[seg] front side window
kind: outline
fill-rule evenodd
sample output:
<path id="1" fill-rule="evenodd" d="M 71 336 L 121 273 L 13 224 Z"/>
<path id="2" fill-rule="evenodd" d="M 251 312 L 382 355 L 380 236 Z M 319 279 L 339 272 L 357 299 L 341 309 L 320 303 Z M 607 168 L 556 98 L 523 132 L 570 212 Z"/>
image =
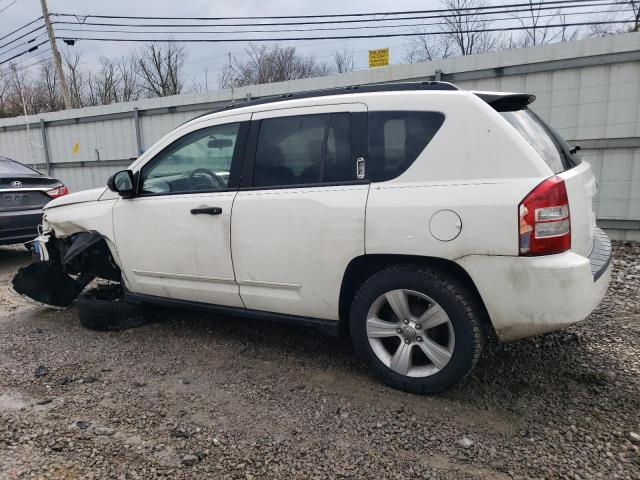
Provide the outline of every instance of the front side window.
<path id="1" fill-rule="evenodd" d="M 231 166 L 240 124 L 233 123 L 210 127 L 192 132 L 177 140 L 161 152 L 150 162 L 142 168 L 140 182 L 142 193 L 152 194 L 169 193 L 182 193 L 223 190 L 228 187 Z"/>
<path id="2" fill-rule="evenodd" d="M 398 176 L 408 169 L 435 135 L 444 122 L 444 114 L 437 112 L 405 111 L 378 111 L 369 113 L 368 118 L 369 142 L 369 162 L 372 181 L 386 181 Z"/>
<path id="3" fill-rule="evenodd" d="M 350 114 L 346 113 L 295 116 L 267 119 L 261 121 L 257 144 L 253 177 L 253 186 L 277 186 L 300 185 L 347 181 L 355 179 L 355 163 L 351 161 L 351 149 Z"/>

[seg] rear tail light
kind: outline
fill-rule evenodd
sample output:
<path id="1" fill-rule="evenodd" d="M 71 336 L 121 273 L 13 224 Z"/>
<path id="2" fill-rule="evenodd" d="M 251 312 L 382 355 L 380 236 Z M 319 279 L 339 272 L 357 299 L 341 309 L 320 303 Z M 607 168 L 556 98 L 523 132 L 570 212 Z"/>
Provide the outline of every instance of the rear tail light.
<path id="1" fill-rule="evenodd" d="M 52 198 L 57 198 L 68 194 L 69 192 L 68 188 L 66 186 L 62 185 L 62 186 L 54 188 L 55 189 L 47 190 L 45 193 Z"/>
<path id="2" fill-rule="evenodd" d="M 519 205 L 519 247 L 520 255 L 534 256 L 561 253 L 571 248 L 571 231 L 569 205 L 565 182 L 560 178 L 556 176 L 547 179 L 535 188 Z"/>

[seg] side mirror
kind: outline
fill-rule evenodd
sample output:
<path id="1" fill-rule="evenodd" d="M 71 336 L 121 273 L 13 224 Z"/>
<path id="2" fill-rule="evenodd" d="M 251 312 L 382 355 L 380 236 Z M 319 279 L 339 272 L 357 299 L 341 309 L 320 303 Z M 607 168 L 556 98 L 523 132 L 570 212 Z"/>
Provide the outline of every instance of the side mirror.
<path id="1" fill-rule="evenodd" d="M 110 190 L 119 193 L 124 198 L 131 198 L 135 195 L 134 180 L 133 173 L 129 170 L 122 170 L 112 175 L 107 181 L 107 185 Z"/>

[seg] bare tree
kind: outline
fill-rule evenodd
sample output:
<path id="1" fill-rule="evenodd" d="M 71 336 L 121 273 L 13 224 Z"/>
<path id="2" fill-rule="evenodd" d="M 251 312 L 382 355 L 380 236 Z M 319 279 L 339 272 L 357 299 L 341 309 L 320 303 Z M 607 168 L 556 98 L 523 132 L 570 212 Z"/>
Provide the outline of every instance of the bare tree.
<path id="1" fill-rule="evenodd" d="M 141 84 L 142 89 L 149 97 L 160 97 L 179 94 L 183 88 L 183 69 L 186 58 L 186 50 L 182 44 L 170 42 L 163 43 L 150 43 L 146 45 L 138 52 L 137 59 L 137 71 Z"/>
<path id="2" fill-rule="evenodd" d="M 487 6 L 483 0 L 442 0 L 443 5 L 452 11 L 443 17 L 444 24 L 442 28 L 451 38 L 457 54 L 462 55 L 470 55 L 478 53 L 482 53 L 494 50 L 498 44 L 499 40 L 498 36 L 490 32 L 481 31 L 486 29 L 490 26 L 491 22 L 483 13 L 481 8 Z"/>
<path id="3" fill-rule="evenodd" d="M 327 75 L 330 71 L 328 66 L 317 61 L 313 55 L 304 56 L 297 53 L 295 47 L 286 47 L 262 45 L 258 46 L 252 44 L 246 50 L 248 59 L 244 61 L 239 60 L 235 57 L 230 59 L 230 63 L 223 71 L 218 81 L 222 88 L 255 84 L 272 83 L 296 79 Z"/>
<path id="4" fill-rule="evenodd" d="M 629 20 L 631 25 L 628 23 L 591 25 L 586 36 L 591 37 L 602 37 L 629 32 L 638 32 L 640 29 L 640 0 L 629 0 L 625 2 L 617 4 L 602 15 L 598 16 L 595 20 L 600 21 L 612 21 Z"/>
<path id="5" fill-rule="evenodd" d="M 33 101 L 32 99 L 35 88 L 29 81 L 25 69 L 19 67 L 15 64 L 11 64 L 9 68 L 11 69 L 10 92 L 7 103 L 8 107 L 8 110 L 12 112 L 13 116 L 21 115 L 25 112 L 30 113 L 35 113 L 32 107 Z"/>
<path id="6" fill-rule="evenodd" d="M 338 49 L 334 50 L 333 55 L 333 60 L 335 71 L 338 73 L 344 73 L 353 71 L 354 65 L 353 51 L 345 45 L 342 50 Z"/>
<path id="7" fill-rule="evenodd" d="M 74 51 L 72 54 L 68 49 L 62 56 L 71 98 L 72 104 L 74 108 L 86 106 L 85 93 L 87 75 L 81 68 L 81 51 Z"/>
<path id="8" fill-rule="evenodd" d="M 7 104 L 10 93 L 10 84 L 9 75 L 4 71 L 0 70 L 0 118 L 6 117 L 10 115 L 8 111 Z"/>
<path id="9" fill-rule="evenodd" d="M 57 78 L 54 65 L 52 60 L 47 60 L 40 65 L 39 72 L 39 76 L 33 92 L 32 107 L 36 112 L 41 112 L 56 111 L 64 108 L 64 103 L 61 90 Z"/>
<path id="10" fill-rule="evenodd" d="M 521 34 L 511 35 L 505 48 L 517 48 L 533 46 L 556 42 L 561 42 L 573 40 L 577 37 L 577 29 L 569 27 L 566 21 L 566 16 L 562 14 L 559 10 L 551 15 L 546 15 L 543 9 L 545 2 L 542 0 L 528 0 L 528 4 L 523 15 L 519 14 L 513 14 L 514 18 L 518 20 L 523 29 Z M 560 23 L 561 27 L 552 27 L 551 25 Z"/>
<path id="11" fill-rule="evenodd" d="M 121 80 L 116 63 L 105 57 L 100 57 L 100 68 L 98 72 L 90 74 L 88 80 L 88 103 L 91 105 L 104 105 L 118 102 L 120 100 L 119 95 Z"/>
<path id="12" fill-rule="evenodd" d="M 136 65 L 137 65 L 135 56 L 131 55 L 130 56 L 120 59 L 116 67 L 119 75 L 120 83 L 120 87 L 118 97 L 118 101 L 122 101 L 125 102 L 139 99 L 142 90 L 136 70 Z"/>
<path id="13" fill-rule="evenodd" d="M 419 35 L 413 36 L 405 50 L 405 61 L 412 63 L 436 60 L 458 55 L 469 55 L 491 51 L 500 47 L 500 37 L 491 32 L 481 31 L 487 29 L 492 23 L 480 8 L 486 6 L 483 0 L 441 0 L 442 5 L 450 11 L 440 17 L 442 21 L 437 27 L 430 27 L 422 26 L 416 31 Z"/>
<path id="14" fill-rule="evenodd" d="M 411 63 L 424 62 L 447 58 L 453 54 L 453 39 L 451 36 L 427 31 L 423 26 L 417 32 L 419 36 L 410 37 L 409 43 L 406 47 L 404 57 L 406 62 Z"/>

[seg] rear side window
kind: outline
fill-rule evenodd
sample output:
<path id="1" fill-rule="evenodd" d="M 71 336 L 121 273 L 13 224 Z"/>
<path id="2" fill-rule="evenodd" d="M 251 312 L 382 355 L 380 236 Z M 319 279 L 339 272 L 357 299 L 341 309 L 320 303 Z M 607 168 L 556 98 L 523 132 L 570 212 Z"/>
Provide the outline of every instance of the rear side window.
<path id="1" fill-rule="evenodd" d="M 499 112 L 518 132 L 527 141 L 550 168 L 556 174 L 572 168 L 581 162 L 578 156 L 569 152 L 570 147 L 565 140 L 560 137 L 560 135 L 547 125 L 534 113 L 528 109 L 522 109 L 524 110 Z"/>
<path id="2" fill-rule="evenodd" d="M 328 114 L 293 116 L 261 120 L 256 151 L 253 178 L 253 186 L 288 186 L 350 181 L 355 179 L 355 162 L 351 162 L 351 121 L 349 112 Z"/>
<path id="3" fill-rule="evenodd" d="M 369 157 L 368 165 L 372 181 L 376 182 L 389 180 L 398 176 L 407 170 L 432 139 L 444 122 L 444 114 L 436 112 L 401 111 L 378 111 L 369 113 L 368 117 Z"/>

